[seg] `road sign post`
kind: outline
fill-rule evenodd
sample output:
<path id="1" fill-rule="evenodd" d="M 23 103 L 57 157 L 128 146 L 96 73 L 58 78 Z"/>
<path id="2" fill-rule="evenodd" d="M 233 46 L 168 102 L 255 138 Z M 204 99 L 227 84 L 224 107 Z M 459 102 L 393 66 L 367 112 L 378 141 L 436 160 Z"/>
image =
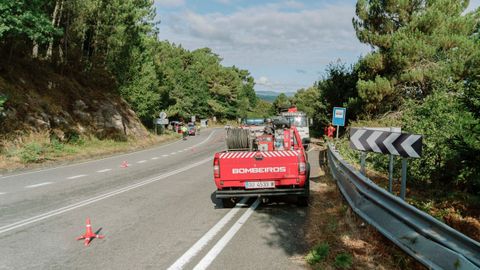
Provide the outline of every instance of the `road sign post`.
<path id="1" fill-rule="evenodd" d="M 391 155 L 389 167 L 389 191 L 392 192 L 393 176 L 393 155 L 401 156 L 403 158 L 402 163 L 402 175 L 401 192 L 400 197 L 405 200 L 406 190 L 407 158 L 418 158 L 421 156 L 422 148 L 422 136 L 415 134 L 409 134 L 397 132 L 399 130 L 389 129 L 392 131 L 385 131 L 385 129 L 352 128 L 350 131 L 350 147 L 354 149 L 362 151 L 362 156 L 364 152 L 373 152 Z M 362 164 L 362 170 L 364 170 L 364 164 Z"/>
<path id="2" fill-rule="evenodd" d="M 402 158 L 402 176 L 401 187 L 400 196 L 404 201 L 405 199 L 406 193 L 407 169 L 407 158 Z"/>
<path id="3" fill-rule="evenodd" d="M 160 125 L 160 134 L 163 134 L 164 130 L 164 126 L 167 125 L 168 125 L 169 121 L 167 118 L 156 118 L 154 122 L 155 130 L 155 134 L 158 135 L 157 129 L 157 125 Z"/>
<path id="4" fill-rule="evenodd" d="M 340 126 L 345 126 L 346 112 L 346 108 L 339 107 L 335 107 L 334 106 L 333 111 L 332 125 L 337 126 L 336 138 L 338 139 Z"/>
<path id="5" fill-rule="evenodd" d="M 366 167 L 365 169 L 366 161 L 366 152 L 362 151 L 361 154 L 361 172 L 364 176 L 368 176 L 366 174 Z"/>

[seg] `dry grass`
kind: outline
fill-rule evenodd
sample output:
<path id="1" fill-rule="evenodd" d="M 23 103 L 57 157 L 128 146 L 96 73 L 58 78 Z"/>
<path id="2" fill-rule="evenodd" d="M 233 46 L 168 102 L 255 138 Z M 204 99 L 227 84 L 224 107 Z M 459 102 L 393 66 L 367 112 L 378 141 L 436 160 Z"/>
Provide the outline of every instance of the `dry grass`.
<path id="1" fill-rule="evenodd" d="M 62 164 L 103 157 L 118 153 L 128 152 L 145 148 L 154 145 L 170 141 L 179 138 L 178 134 L 172 133 L 160 136 L 150 135 L 142 139 L 130 138 L 126 141 L 117 141 L 109 139 L 102 140 L 92 137 L 83 137 L 69 143 L 61 143 L 55 140 L 51 140 L 48 132 L 32 133 L 21 136 L 17 136 L 11 139 L 5 139 L 0 140 L 0 171 L 10 171 L 18 169 L 39 167 L 47 165 Z"/>
<path id="2" fill-rule="evenodd" d="M 339 254 L 349 254 L 352 259 L 351 267 L 346 269 L 426 269 L 410 257 L 379 233 L 372 227 L 366 224 L 358 217 L 352 211 L 342 196 L 331 176 L 322 171 L 320 177 L 314 180 L 311 187 L 312 191 L 312 199 L 311 208 L 308 221 L 306 227 L 308 232 L 306 236 L 309 246 L 313 247 L 320 244 L 328 244 L 329 250 L 327 257 L 322 261 L 311 266 L 312 269 L 338 269 L 339 267 L 335 265 L 335 261 Z"/>
<path id="3" fill-rule="evenodd" d="M 451 190 L 446 191 L 442 189 L 427 188 L 419 185 L 415 185 L 407 180 L 407 190 L 406 201 L 410 204 L 434 217 L 475 240 L 480 242 L 480 196 Z M 388 190 L 388 176 L 371 170 L 366 170 L 367 176 L 378 185 Z M 393 182 L 392 190 L 395 195 L 399 196 L 401 187 L 401 183 L 398 179 Z"/>

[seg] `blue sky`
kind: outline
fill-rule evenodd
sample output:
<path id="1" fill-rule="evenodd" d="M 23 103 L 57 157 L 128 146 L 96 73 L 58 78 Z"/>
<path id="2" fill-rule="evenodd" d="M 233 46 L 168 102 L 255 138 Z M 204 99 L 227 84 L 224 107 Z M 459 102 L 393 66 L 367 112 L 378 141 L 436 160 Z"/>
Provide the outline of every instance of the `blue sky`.
<path id="1" fill-rule="evenodd" d="M 185 48 L 192 50 L 205 47 L 209 47 L 223 58 L 223 64 L 227 66 L 233 65 L 250 71 L 256 82 L 255 89 L 280 92 L 294 91 L 311 86 L 313 82 L 321 78 L 327 65 L 332 62 L 339 61 L 349 64 L 356 62 L 360 56 L 369 52 L 370 48 L 357 40 L 352 24 L 356 1 L 350 0 L 341 1 L 323 0 L 283 0 L 277 1 L 235 0 L 154 0 L 158 19 L 161 21 L 159 39 L 181 44 Z M 480 0 L 472 0 L 469 7 L 470 11 L 480 5 Z"/>

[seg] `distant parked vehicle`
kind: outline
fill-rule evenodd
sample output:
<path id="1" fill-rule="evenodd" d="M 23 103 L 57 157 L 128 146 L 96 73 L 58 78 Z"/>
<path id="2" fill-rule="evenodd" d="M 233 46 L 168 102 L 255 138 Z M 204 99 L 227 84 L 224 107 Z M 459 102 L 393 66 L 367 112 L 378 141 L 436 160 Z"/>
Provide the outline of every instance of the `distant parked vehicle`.
<path id="1" fill-rule="evenodd" d="M 188 134 L 191 136 L 195 136 L 197 132 L 197 131 L 196 127 L 194 123 L 188 123 L 187 127 L 188 129 Z"/>

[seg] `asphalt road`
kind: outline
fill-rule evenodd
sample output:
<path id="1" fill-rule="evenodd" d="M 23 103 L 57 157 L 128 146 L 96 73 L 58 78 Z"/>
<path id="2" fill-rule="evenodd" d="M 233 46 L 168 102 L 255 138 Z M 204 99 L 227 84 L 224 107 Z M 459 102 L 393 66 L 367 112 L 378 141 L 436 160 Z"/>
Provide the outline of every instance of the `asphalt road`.
<path id="1" fill-rule="evenodd" d="M 306 252 L 303 229 L 308 208 L 300 208 L 287 201 L 265 204 L 257 200 L 242 201 L 234 209 L 224 209 L 212 197 L 215 187 L 212 178 L 212 159 L 215 152 L 224 149 L 224 130 L 205 130 L 198 136 L 151 149 L 73 165 L 0 176 L 0 269 L 223 269 L 301 269 L 305 268 L 300 256 Z M 105 235 L 105 239 L 94 239 L 87 248 L 75 238 L 85 233 L 85 221 L 87 217 L 91 218 L 93 230 Z M 122 166 L 126 162 L 128 166 Z"/>

